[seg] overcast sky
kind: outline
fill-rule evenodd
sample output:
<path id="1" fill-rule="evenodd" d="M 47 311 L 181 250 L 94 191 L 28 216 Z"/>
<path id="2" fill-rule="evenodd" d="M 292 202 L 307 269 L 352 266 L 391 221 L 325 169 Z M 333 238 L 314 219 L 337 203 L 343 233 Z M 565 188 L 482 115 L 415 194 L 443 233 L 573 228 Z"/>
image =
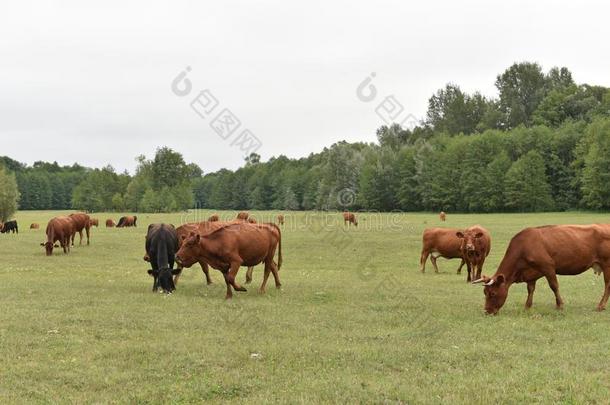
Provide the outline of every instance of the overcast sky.
<path id="1" fill-rule="evenodd" d="M 183 153 L 187 162 L 195 162 L 208 172 L 224 167 L 234 169 L 242 165 L 244 153 L 233 142 L 246 128 L 262 142 L 258 152 L 264 160 L 280 154 L 300 158 L 340 140 L 374 142 L 376 128 L 384 123 L 374 109 L 390 94 L 404 107 L 404 113 L 423 118 L 430 95 L 450 81 L 469 91 L 479 90 L 486 95 L 495 95 L 495 76 L 516 61 L 538 61 L 546 71 L 553 66 L 568 66 L 577 82 L 610 86 L 610 54 L 608 50 L 610 5 L 604 1 L 422 1 L 412 4 L 406 1 L 217 1 L 103 1 L 94 3 L 80 1 L 2 2 L 0 21 L 0 153 L 30 164 L 37 160 L 56 161 L 64 165 L 76 162 L 96 168 L 110 163 L 118 170 L 133 170 L 137 154 L 153 155 L 156 148 L 165 145 Z M 242 123 L 225 141 L 210 126 L 211 121 L 226 108 Z M 356 96 L 357 87 L 373 72 L 377 98 L 367 103 Z M 189 66 L 190 93 L 179 97 L 172 89 L 172 81 Z M 198 96 L 205 89 L 216 101 L 204 101 Z M 199 100 L 200 117 L 191 107 L 192 100 Z M 184 80 L 177 88 L 186 93 Z M 201 109 L 212 109 L 207 116 Z"/>

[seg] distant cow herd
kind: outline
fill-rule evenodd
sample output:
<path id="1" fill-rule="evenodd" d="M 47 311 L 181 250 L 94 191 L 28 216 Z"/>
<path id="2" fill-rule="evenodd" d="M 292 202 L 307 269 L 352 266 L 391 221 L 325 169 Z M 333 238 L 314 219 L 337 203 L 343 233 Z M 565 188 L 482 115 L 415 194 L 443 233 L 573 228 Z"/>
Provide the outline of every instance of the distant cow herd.
<path id="1" fill-rule="evenodd" d="M 526 228 L 513 237 L 495 274 L 490 277 L 482 275 L 483 266 L 490 252 L 492 239 L 489 231 L 479 225 L 463 228 L 428 228 L 423 231 L 420 269 L 423 274 L 429 257 L 436 272 L 440 271 L 436 262 L 439 257 L 462 260 L 456 272 L 459 273 L 466 264 L 467 270 L 466 282 L 484 285 L 485 312 L 496 315 L 505 303 L 510 286 L 515 283 L 526 283 L 528 294 L 525 307 L 531 308 L 537 280 L 544 277 L 553 291 L 558 309 L 563 306 L 556 275 L 578 275 L 590 269 L 604 276 L 604 292 L 596 309 L 604 310 L 610 296 L 610 225 L 556 225 Z M 259 290 L 264 293 L 269 276 L 273 275 L 276 287 L 281 288 L 279 273 L 282 263 L 282 234 L 280 228 L 284 223 L 284 215 L 278 215 L 276 223 L 259 223 L 246 212 L 240 212 L 234 220 L 221 221 L 218 215 L 212 215 L 205 221 L 185 224 L 177 228 L 170 224 L 153 224 L 148 227 L 145 243 L 145 259 L 152 268 L 147 272 L 153 277 L 153 291 L 172 293 L 184 268 L 199 263 L 208 284 L 212 283 L 208 267 L 219 270 L 223 275 L 226 285 L 226 299 L 232 298 L 234 291 L 247 291 L 235 280 L 240 267 L 247 267 L 246 284 L 251 283 L 254 266 L 262 263 L 264 267 L 263 281 Z M 78 232 L 81 245 L 84 231 L 89 246 L 91 227 L 99 225 L 98 220 L 84 213 L 75 213 L 70 215 L 55 217 L 49 221 L 46 230 L 47 238 L 43 245 L 47 255 L 52 255 L 54 248 L 60 247 L 68 254 Z M 137 227 L 137 216 L 124 216 L 116 223 L 111 219 L 106 220 L 106 227 Z M 0 223 L 0 233 L 18 233 L 17 220 Z M 355 213 L 343 212 L 344 226 L 359 226 Z M 447 218 L 446 212 L 440 212 L 439 219 L 444 223 Z M 39 229 L 39 225 L 34 223 L 29 229 Z"/>

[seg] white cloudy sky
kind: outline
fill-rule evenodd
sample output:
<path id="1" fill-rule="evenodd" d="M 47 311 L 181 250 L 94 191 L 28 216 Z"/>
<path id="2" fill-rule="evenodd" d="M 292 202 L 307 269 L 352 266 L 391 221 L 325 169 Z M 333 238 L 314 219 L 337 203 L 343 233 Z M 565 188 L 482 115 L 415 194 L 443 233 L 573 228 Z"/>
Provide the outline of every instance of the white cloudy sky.
<path id="1" fill-rule="evenodd" d="M 239 167 L 244 154 L 211 130 L 208 122 L 191 111 L 190 101 L 200 90 L 208 89 L 218 98 L 221 108 L 228 108 L 264 143 L 259 151 L 264 160 L 278 154 L 299 158 L 342 139 L 353 141 L 373 141 L 381 120 L 375 113 L 375 102 L 365 104 L 356 97 L 356 87 L 373 71 L 379 96 L 394 95 L 410 114 L 424 116 L 428 97 L 450 80 L 468 91 L 480 90 L 487 95 L 495 95 L 494 77 L 515 61 L 537 61 L 546 69 L 556 65 L 570 67 L 577 81 L 610 86 L 610 56 L 606 43 L 610 35 L 610 4 L 604 1 L 421 1 L 415 4 L 405 1 L 216 1 L 105 1 L 96 3 L 77 1 L 3 1 L 0 11 L 0 153 L 28 163 L 41 159 L 68 164 L 75 162 L 97 167 L 110 163 L 119 170 L 133 170 L 137 154 L 151 155 L 158 146 L 167 145 L 183 153 L 187 161 L 198 163 L 205 171 Z M 187 66 L 191 66 L 192 95 L 180 98 L 172 93 L 170 83 Z"/>

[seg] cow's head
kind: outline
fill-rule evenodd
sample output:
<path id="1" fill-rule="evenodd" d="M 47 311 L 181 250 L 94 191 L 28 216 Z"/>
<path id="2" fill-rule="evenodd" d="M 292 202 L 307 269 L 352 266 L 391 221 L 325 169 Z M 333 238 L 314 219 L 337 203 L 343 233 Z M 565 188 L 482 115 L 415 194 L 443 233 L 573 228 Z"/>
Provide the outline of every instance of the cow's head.
<path id="1" fill-rule="evenodd" d="M 456 232 L 456 236 L 461 239 L 461 246 L 462 250 L 469 256 L 476 255 L 477 250 L 478 240 L 483 237 L 483 233 L 479 231 L 467 230 L 461 231 Z"/>
<path id="2" fill-rule="evenodd" d="M 178 264 L 184 267 L 189 267 L 198 262 L 197 255 L 199 251 L 199 247 L 201 236 L 191 231 L 191 234 L 182 242 L 181 246 L 176 255 L 176 260 Z"/>
<path id="3" fill-rule="evenodd" d="M 157 270 L 152 269 L 148 270 L 148 274 L 152 276 L 154 280 L 153 285 L 153 292 L 157 291 L 160 286 L 164 293 L 170 294 L 176 289 L 174 284 L 173 275 L 179 274 L 181 270 L 177 269 L 163 268 L 165 269 Z"/>
<path id="4" fill-rule="evenodd" d="M 41 243 L 40 245 L 45 247 L 46 254 L 47 256 L 51 256 L 53 253 L 54 244 L 50 242 L 45 242 L 47 243 Z"/>
<path id="5" fill-rule="evenodd" d="M 508 294 L 508 284 L 506 281 L 505 276 L 501 274 L 498 274 L 491 277 L 484 276 L 480 279 L 473 282 L 473 284 L 478 283 L 483 283 L 484 287 L 485 301 L 485 311 L 489 314 L 496 315 L 505 302 Z"/>

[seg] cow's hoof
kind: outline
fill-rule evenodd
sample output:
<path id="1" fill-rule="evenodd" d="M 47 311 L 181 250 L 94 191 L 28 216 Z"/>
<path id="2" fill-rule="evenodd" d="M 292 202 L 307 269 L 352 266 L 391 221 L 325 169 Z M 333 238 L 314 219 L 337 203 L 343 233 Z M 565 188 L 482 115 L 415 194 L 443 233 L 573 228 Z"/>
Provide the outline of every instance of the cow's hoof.
<path id="1" fill-rule="evenodd" d="M 605 309 L 605 307 L 597 306 L 596 310 L 599 312 L 604 311 Z"/>
<path id="2" fill-rule="evenodd" d="M 214 283 L 212 281 L 208 281 L 207 284 L 207 285 L 211 285 Z"/>
<path id="3" fill-rule="evenodd" d="M 266 292 L 267 291 L 263 289 L 259 289 L 259 294 L 265 294 Z"/>
<path id="4" fill-rule="evenodd" d="M 235 288 L 236 291 L 241 292 L 247 292 L 247 289 L 245 287 L 241 286 L 239 288 Z"/>

